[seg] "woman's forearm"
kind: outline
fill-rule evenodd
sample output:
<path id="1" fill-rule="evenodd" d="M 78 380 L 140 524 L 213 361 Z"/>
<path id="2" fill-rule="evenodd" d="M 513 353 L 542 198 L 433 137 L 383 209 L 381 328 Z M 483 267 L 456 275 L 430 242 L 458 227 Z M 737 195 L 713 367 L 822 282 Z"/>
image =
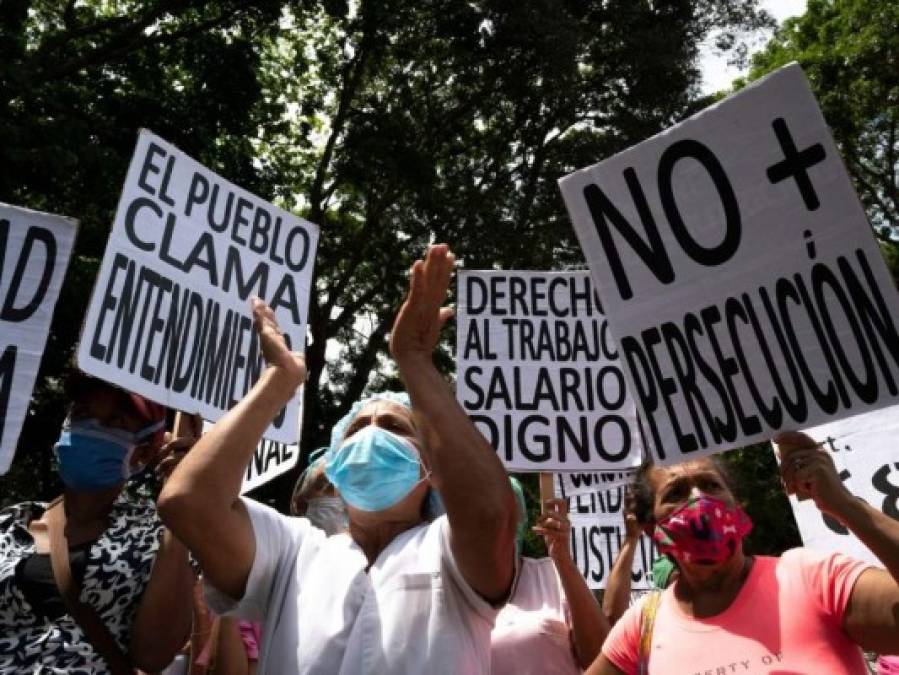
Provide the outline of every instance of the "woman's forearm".
<path id="1" fill-rule="evenodd" d="M 887 516 L 858 497 L 851 497 L 837 515 L 839 519 L 881 562 L 893 578 L 899 585 L 899 522 Z"/>
<path id="2" fill-rule="evenodd" d="M 604 614 L 610 625 L 614 625 L 626 611 L 630 603 L 631 583 L 631 576 L 637 544 L 637 540 L 630 538 L 626 538 L 615 561 L 609 574 L 602 605 Z"/>
<path id="3" fill-rule="evenodd" d="M 560 561 L 554 561 L 568 604 L 570 614 L 572 637 L 578 662 L 581 668 L 586 668 L 595 660 L 609 631 L 609 623 L 573 560 L 567 558 Z"/>
<path id="4" fill-rule="evenodd" d="M 413 404 L 413 408 L 424 420 L 429 438 L 422 455 L 432 472 L 432 482 L 441 493 L 450 521 L 454 554 L 464 576 L 477 591 L 489 599 L 502 599 L 510 584 L 513 575 L 514 543 L 517 507 L 507 475 L 496 453 L 459 406 L 448 384 L 433 364 L 430 354 L 413 354 L 395 359 Z"/>
<path id="5" fill-rule="evenodd" d="M 163 529 L 162 538 L 149 580 L 145 589 L 133 624 L 129 651 L 134 664 L 146 671 L 157 671 L 167 666 L 189 637 L 192 617 L 192 593 L 195 577 L 189 565 L 187 549 L 172 534 L 168 529 Z"/>
<path id="6" fill-rule="evenodd" d="M 163 521 L 190 550 L 199 562 L 206 578 L 215 587 L 236 600 L 242 597 L 255 554 L 255 540 L 249 516 L 239 496 L 245 470 L 264 431 L 280 410 L 290 399 L 299 383 L 298 375 L 270 366 L 245 397 L 201 438 L 175 469 L 160 494 L 158 508 Z"/>

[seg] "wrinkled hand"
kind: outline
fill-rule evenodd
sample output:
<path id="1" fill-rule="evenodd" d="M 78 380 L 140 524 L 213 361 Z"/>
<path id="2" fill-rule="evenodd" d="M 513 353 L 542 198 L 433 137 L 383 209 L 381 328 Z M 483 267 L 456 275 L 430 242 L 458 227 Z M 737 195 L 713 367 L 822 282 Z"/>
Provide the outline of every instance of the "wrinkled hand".
<path id="1" fill-rule="evenodd" d="M 571 559 L 570 541 L 571 537 L 571 528 L 569 520 L 567 503 L 565 499 L 554 498 L 544 501 L 545 511 L 538 519 L 532 530 L 543 536 L 549 557 L 555 562 L 567 561 Z"/>
<path id="2" fill-rule="evenodd" d="M 442 325 L 454 314 L 450 307 L 443 307 L 454 266 L 455 258 L 445 243 L 430 246 L 423 260 L 416 261 L 410 271 L 409 292 L 397 315 L 390 335 L 390 350 L 393 357 L 398 361 L 407 356 L 416 355 L 424 355 L 430 358 L 437 344 Z"/>
<path id="3" fill-rule="evenodd" d="M 307 373 L 303 355 L 298 352 L 292 352 L 285 341 L 283 332 L 279 328 L 274 313 L 266 303 L 258 298 L 253 298 L 251 302 L 254 326 L 260 338 L 260 346 L 265 360 L 269 365 L 283 373 L 295 384 L 294 388 L 305 382 Z"/>
<path id="4" fill-rule="evenodd" d="M 795 494 L 799 500 L 812 499 L 821 511 L 837 517 L 844 507 L 853 497 L 845 487 L 840 478 L 830 454 L 806 434 L 799 432 L 782 432 L 774 438 L 781 461 L 780 470 L 783 483 L 788 494 Z"/>

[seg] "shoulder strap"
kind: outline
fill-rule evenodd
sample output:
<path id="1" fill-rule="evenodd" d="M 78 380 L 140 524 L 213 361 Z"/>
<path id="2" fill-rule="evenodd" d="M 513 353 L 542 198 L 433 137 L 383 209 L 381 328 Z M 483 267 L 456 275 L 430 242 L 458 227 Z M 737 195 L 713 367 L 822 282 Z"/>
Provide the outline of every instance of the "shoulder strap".
<path id="1" fill-rule="evenodd" d="M 652 642 L 653 630 L 657 612 L 662 596 L 662 590 L 654 590 L 649 593 L 641 608 L 640 628 L 640 636 L 638 658 L 638 675 L 648 675 L 649 660 Z"/>
<path id="2" fill-rule="evenodd" d="M 66 520 L 64 503 L 53 503 L 47 509 L 44 520 L 47 524 L 49 537 L 51 566 L 58 589 L 70 615 L 80 627 L 95 650 L 105 662 L 113 675 L 133 675 L 134 669 L 95 609 L 80 600 L 80 587 L 71 574 L 68 545 L 65 535 Z"/>

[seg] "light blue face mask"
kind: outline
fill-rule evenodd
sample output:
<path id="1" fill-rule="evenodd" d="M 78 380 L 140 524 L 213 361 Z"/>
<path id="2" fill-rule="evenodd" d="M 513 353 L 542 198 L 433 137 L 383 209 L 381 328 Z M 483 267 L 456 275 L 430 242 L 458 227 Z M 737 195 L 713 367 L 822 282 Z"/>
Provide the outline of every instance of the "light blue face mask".
<path id="1" fill-rule="evenodd" d="M 336 449 L 326 454 L 325 474 L 347 504 L 359 510 L 372 512 L 385 510 L 400 502 L 424 479 L 420 477 L 420 459 L 417 451 L 410 442 L 380 427 L 370 425 L 355 433 Z"/>
<path id="2" fill-rule="evenodd" d="M 105 489 L 119 484 L 144 467 L 130 467 L 130 461 L 134 450 L 141 442 L 146 430 L 136 433 L 104 426 L 94 419 L 85 419 L 66 423 L 54 448 L 58 463 L 60 477 L 65 485 L 76 491 L 91 491 Z"/>

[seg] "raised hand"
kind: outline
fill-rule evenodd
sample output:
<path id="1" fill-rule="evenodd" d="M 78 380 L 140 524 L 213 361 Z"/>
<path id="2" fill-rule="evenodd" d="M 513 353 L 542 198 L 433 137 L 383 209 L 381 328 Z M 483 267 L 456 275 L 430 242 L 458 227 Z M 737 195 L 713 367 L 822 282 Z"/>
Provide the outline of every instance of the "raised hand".
<path id="1" fill-rule="evenodd" d="M 543 513 L 538 519 L 536 524 L 532 529 L 544 537 L 549 557 L 556 563 L 570 559 L 571 553 L 570 541 L 571 535 L 571 527 L 568 518 L 567 503 L 565 499 L 554 498 L 543 501 L 545 508 Z"/>
<path id="2" fill-rule="evenodd" d="M 635 507 L 635 500 L 631 492 L 630 488 L 626 488 L 624 495 L 624 510 L 625 532 L 625 539 L 633 541 L 637 541 L 643 532 L 641 526 L 636 516 Z"/>
<path id="3" fill-rule="evenodd" d="M 456 259 L 445 243 L 430 246 L 423 260 L 416 261 L 411 269 L 409 291 L 396 317 L 390 337 L 390 352 L 397 361 L 410 356 L 426 356 L 430 358 L 436 346 L 442 326 L 453 314 L 453 309 L 443 306 Z"/>
<path id="4" fill-rule="evenodd" d="M 260 299 L 254 297 L 251 302 L 254 324 L 260 339 L 260 345 L 265 361 L 274 368 L 282 372 L 294 382 L 294 388 L 304 382 L 306 378 L 306 367 L 303 355 L 297 352 L 291 352 L 277 323 L 274 313 L 268 305 Z"/>
<path id="5" fill-rule="evenodd" d="M 830 454 L 810 437 L 802 432 L 783 432 L 774 437 L 781 461 L 780 472 L 787 494 L 795 494 L 799 500 L 812 499 L 820 510 L 837 517 L 849 500 L 853 499 L 840 478 Z"/>

